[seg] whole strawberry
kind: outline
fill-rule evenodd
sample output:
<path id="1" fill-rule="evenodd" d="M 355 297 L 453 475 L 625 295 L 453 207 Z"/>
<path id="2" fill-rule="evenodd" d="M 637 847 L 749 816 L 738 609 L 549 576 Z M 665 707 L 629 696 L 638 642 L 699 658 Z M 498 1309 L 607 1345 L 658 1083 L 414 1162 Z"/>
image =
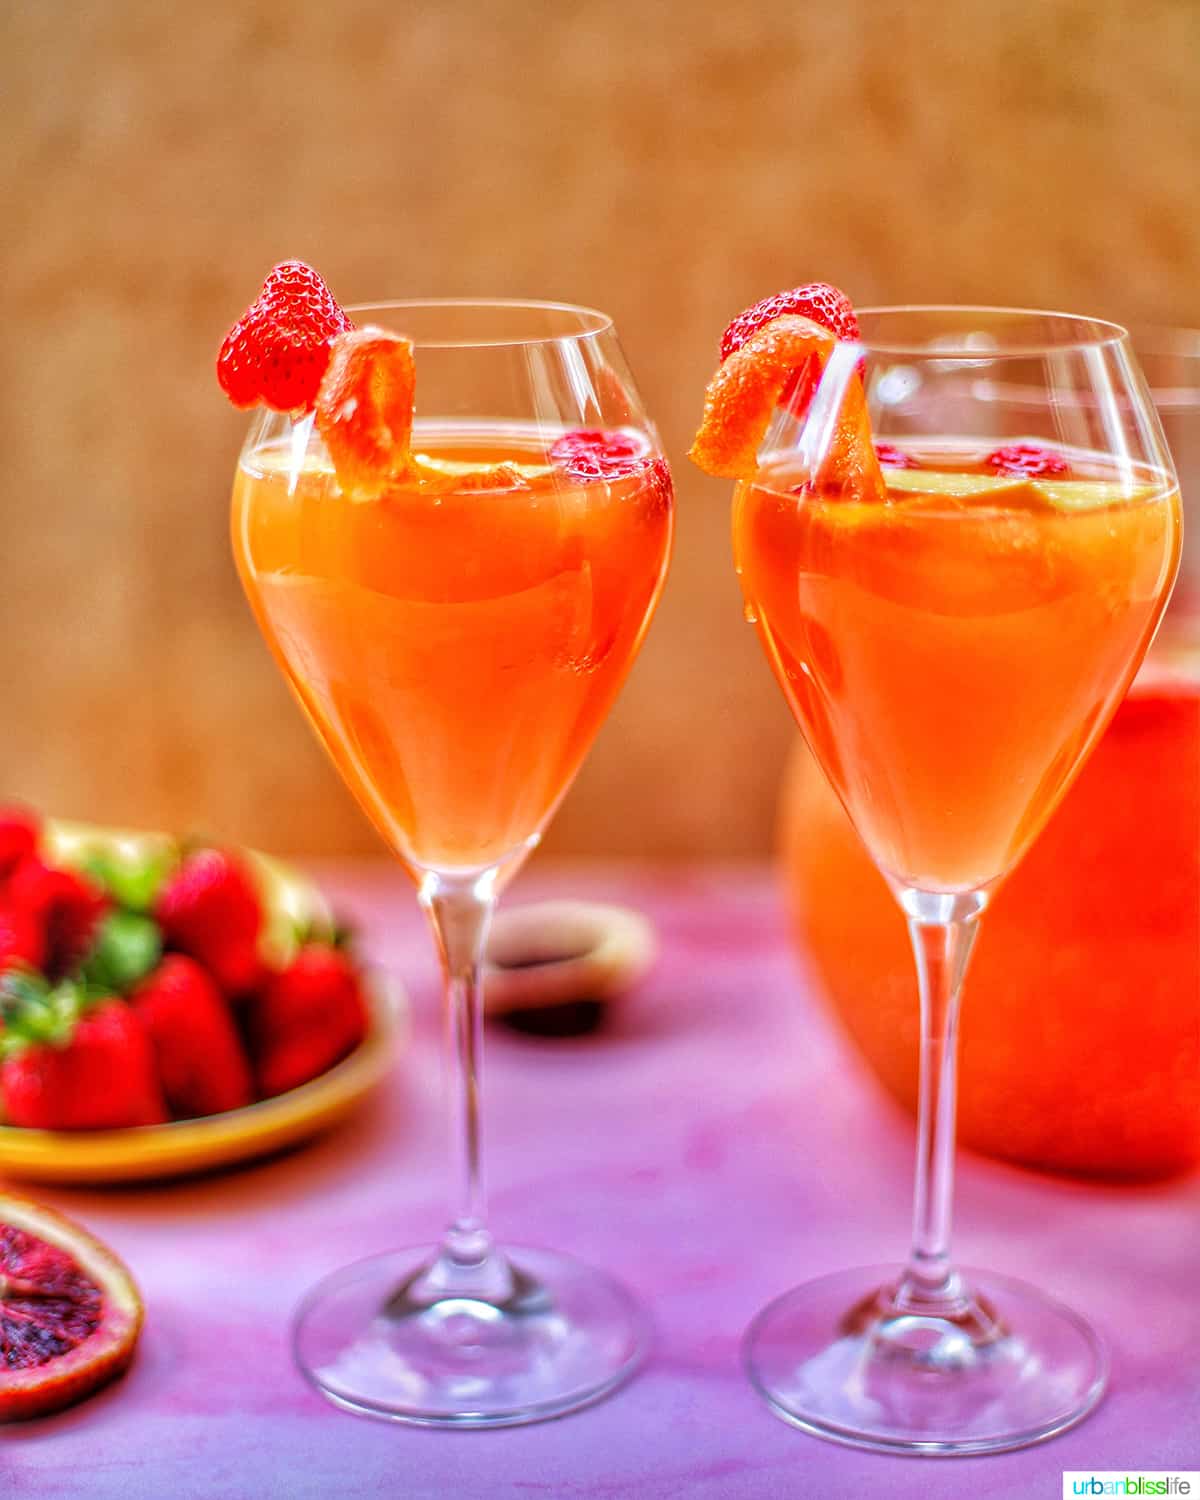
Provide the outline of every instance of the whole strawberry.
<path id="1" fill-rule="evenodd" d="M 154 914 L 162 928 L 164 947 L 187 954 L 206 967 L 226 996 L 237 997 L 258 987 L 266 971 L 257 949 L 263 925 L 263 908 L 257 887 L 245 864 L 225 850 L 203 849 L 188 855 L 159 891 Z"/>
<path id="2" fill-rule="evenodd" d="M 40 825 L 35 815 L 25 808 L 14 805 L 0 806 L 0 881 L 6 880 L 20 864 L 35 855 L 40 835 Z"/>
<path id="3" fill-rule="evenodd" d="M 227 1003 L 205 970 L 192 959 L 179 954 L 167 956 L 130 996 L 130 1004 L 142 1023 L 153 1045 L 161 1087 L 173 1116 L 189 1118 L 241 1107 L 253 1101 L 250 1068 Z"/>
<path id="4" fill-rule="evenodd" d="M 91 948 L 101 921 L 109 907 L 107 896 L 96 883 L 78 871 L 51 867 L 35 857 L 24 860 L 15 870 L 5 888 L 5 904 L 37 926 L 42 936 L 41 968 L 52 982 L 72 973 Z"/>
<path id="5" fill-rule="evenodd" d="M 354 325 L 335 300 L 320 275 L 305 263 L 295 260 L 280 263 L 268 274 L 258 296 L 226 336 L 218 356 L 217 373 L 220 386 L 236 407 L 249 408 L 261 403 L 282 413 L 312 409 L 329 360 L 333 338 Z"/>
<path id="6" fill-rule="evenodd" d="M 259 1094 L 267 1098 L 309 1081 L 338 1062 L 362 1040 L 367 1030 L 367 1012 L 358 977 L 348 957 L 340 950 L 324 944 L 311 943 L 303 947 L 288 967 L 272 977 L 246 1008 L 245 1023 Z"/>
<path id="7" fill-rule="evenodd" d="M 45 955 L 45 943 L 40 923 L 27 911 L 4 904 L 0 908 L 0 971 L 16 966 L 37 970 L 41 968 Z"/>
<path id="8" fill-rule="evenodd" d="M 8 1124 L 32 1128 L 58 1130 L 119 1128 L 160 1123 L 167 1118 L 150 1040 L 135 1013 L 119 998 L 92 995 L 82 986 L 68 982 L 52 989 L 35 976 L 11 972 L 0 981 L 0 1012 L 5 1024 L 0 1046 L 0 1099 Z"/>

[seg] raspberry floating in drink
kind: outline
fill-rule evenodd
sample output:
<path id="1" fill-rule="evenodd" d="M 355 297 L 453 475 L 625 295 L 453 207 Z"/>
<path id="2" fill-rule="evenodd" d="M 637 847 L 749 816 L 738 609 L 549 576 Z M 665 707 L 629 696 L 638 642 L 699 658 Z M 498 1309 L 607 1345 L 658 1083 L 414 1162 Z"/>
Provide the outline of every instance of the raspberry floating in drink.
<path id="1" fill-rule="evenodd" d="M 1027 443 L 1017 443 L 998 448 L 987 456 L 985 463 L 987 467 L 998 473 L 1036 478 L 1064 475 L 1070 471 L 1070 465 L 1061 455 L 1036 445 Z"/>

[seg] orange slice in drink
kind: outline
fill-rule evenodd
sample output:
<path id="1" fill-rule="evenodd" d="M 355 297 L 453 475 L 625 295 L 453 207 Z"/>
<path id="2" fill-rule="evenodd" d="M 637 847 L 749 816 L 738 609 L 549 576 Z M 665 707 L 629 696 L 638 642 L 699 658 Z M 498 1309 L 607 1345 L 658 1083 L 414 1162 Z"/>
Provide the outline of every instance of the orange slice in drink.
<path id="1" fill-rule="evenodd" d="M 321 383 L 316 404 L 316 424 L 332 459 L 342 489 L 350 495 L 376 496 L 390 480 L 403 473 L 409 464 L 415 393 L 415 368 L 412 342 L 407 338 L 370 326 L 343 332 L 333 342 L 328 366 Z"/>
<path id="2" fill-rule="evenodd" d="M 373 500 L 395 483 L 433 494 L 498 489 L 530 489 L 531 481 L 554 472 L 550 467 L 505 462 L 497 464 L 466 463 L 433 458 L 411 451 L 416 377 L 412 342 L 403 336 L 370 326 L 345 332 L 335 339 L 317 400 L 315 421 L 331 457 L 342 490 L 350 497 Z"/>
<path id="3" fill-rule="evenodd" d="M 526 490 L 553 473 L 552 466 L 506 461 L 492 464 L 437 458 L 418 453 L 412 455 L 406 477 L 416 480 L 419 489 L 433 493 L 458 493 L 489 490 Z"/>
<path id="4" fill-rule="evenodd" d="M 703 420 L 688 456 L 704 471 L 718 477 L 752 481 L 759 469 L 758 452 L 774 413 L 800 373 L 813 367 L 822 372 L 838 340 L 829 330 L 803 316 L 788 313 L 765 324 L 725 358 L 708 385 Z M 886 491 L 872 443 L 862 379 L 856 371 L 848 386 L 827 454 L 822 455 L 820 486 L 824 495 L 839 493 L 851 499 L 884 501 Z"/>

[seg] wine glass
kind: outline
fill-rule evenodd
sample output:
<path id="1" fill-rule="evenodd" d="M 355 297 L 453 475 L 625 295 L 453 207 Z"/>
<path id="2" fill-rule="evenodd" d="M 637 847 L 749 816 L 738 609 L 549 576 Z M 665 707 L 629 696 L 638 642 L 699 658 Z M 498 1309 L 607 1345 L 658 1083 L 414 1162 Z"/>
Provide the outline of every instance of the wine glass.
<path id="1" fill-rule="evenodd" d="M 671 478 L 608 317 L 587 308 L 536 302 L 420 301 L 351 309 L 359 325 L 380 325 L 413 340 L 416 376 L 413 465 L 376 494 L 344 493 L 313 418 L 263 413 L 252 424 L 239 463 L 233 498 L 232 539 L 241 578 L 264 635 L 307 717 L 357 800 L 413 879 L 443 966 L 456 1166 L 450 1224 L 436 1245 L 381 1254 L 333 1273 L 310 1293 L 297 1315 L 294 1349 L 301 1370 L 332 1402 L 362 1413 L 432 1426 L 502 1426 L 551 1417 L 597 1399 L 631 1375 L 646 1345 L 639 1308 L 617 1282 L 559 1252 L 496 1245 L 486 1225 L 481 1138 L 481 960 L 499 891 L 532 849 L 583 760 L 638 651 L 665 580 L 674 522 Z"/>
<path id="2" fill-rule="evenodd" d="M 1193 477 L 1200 478 L 1200 329 L 1145 326 L 1131 329 L 1132 341 L 1164 429 L 1180 480 L 1186 510 L 1193 510 L 1190 487 Z M 1170 606 L 1157 645 L 1195 652 L 1200 634 L 1200 528 L 1185 523 L 1180 567 Z"/>
<path id="3" fill-rule="evenodd" d="M 861 341 L 833 346 L 809 407 L 796 412 L 783 400 L 759 449 L 757 475 L 734 492 L 734 547 L 748 614 L 805 737 L 907 918 L 917 967 L 921 1022 L 918 1139 L 912 1248 L 905 1266 L 835 1273 L 785 1293 L 759 1314 L 746 1335 L 750 1379 L 779 1415 L 812 1433 L 861 1448 L 917 1454 L 988 1453 L 1040 1441 L 1080 1420 L 1102 1396 L 1108 1363 L 1101 1340 L 1080 1316 L 1032 1287 L 996 1274 L 956 1269 L 950 1251 L 958 1016 L 964 977 L 988 899 L 1039 833 L 1102 732 L 1133 678 L 1165 606 L 1180 556 L 1180 502 L 1171 457 L 1125 330 L 1067 315 L 990 308 L 874 308 L 861 313 Z"/>

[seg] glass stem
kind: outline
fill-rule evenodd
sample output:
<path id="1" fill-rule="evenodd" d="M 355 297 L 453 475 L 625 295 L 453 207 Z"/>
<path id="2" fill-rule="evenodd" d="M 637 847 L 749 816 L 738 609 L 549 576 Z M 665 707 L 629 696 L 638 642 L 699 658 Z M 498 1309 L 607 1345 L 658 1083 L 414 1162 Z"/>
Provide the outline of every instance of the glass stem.
<path id="1" fill-rule="evenodd" d="M 450 1221 L 443 1237 L 438 1263 L 445 1276 L 460 1288 L 473 1279 L 489 1285 L 495 1277 L 484 1273 L 493 1259 L 493 1243 L 487 1229 L 480 1112 L 483 1033 L 482 969 L 487 936 L 496 901 L 496 871 L 473 877 L 449 878 L 430 873 L 421 882 L 419 899 L 429 921 L 440 956 L 444 982 L 447 1073 L 453 1167 L 453 1182 Z"/>
<path id="2" fill-rule="evenodd" d="M 921 1028 L 918 1127 L 912 1248 L 907 1266 L 896 1293 L 897 1304 L 905 1311 L 954 1314 L 963 1307 L 963 1291 L 950 1259 L 957 1081 L 957 1038 L 962 986 L 986 898 L 980 894 L 947 895 L 905 891 L 901 896 L 916 961 L 919 987 Z"/>

